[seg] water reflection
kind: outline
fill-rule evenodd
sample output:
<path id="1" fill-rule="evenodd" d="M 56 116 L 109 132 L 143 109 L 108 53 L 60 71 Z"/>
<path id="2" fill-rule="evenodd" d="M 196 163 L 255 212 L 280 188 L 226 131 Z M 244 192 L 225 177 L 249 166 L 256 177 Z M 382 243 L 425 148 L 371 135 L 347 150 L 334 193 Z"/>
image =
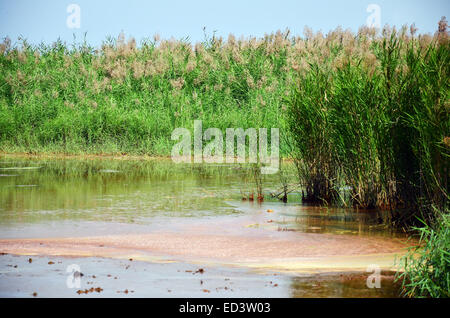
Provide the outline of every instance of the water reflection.
<path id="1" fill-rule="evenodd" d="M 126 215 L 133 215 L 135 222 L 139 217 L 166 216 L 199 216 L 235 213 L 234 208 L 223 202 L 227 199 L 238 199 L 239 192 L 243 185 L 242 180 L 250 178 L 248 169 L 233 169 L 227 167 L 176 165 L 168 161 L 67 160 L 23 161 L 4 159 L 1 165 L 3 169 L 15 168 L 16 175 L 0 176 L 0 206 L 1 213 L 0 222 L 32 222 L 62 219 L 107 220 L 127 222 Z M 32 169 L 32 165 L 40 168 Z"/>
<path id="2" fill-rule="evenodd" d="M 387 214 L 379 211 L 355 211 L 351 209 L 341 209 L 300 205 L 301 195 L 295 192 L 289 194 L 287 204 L 271 198 L 270 194 L 281 187 L 279 175 L 263 175 L 263 188 L 265 199 L 263 208 L 255 202 L 241 202 L 242 194 L 257 191 L 251 166 L 245 165 L 197 165 L 175 164 L 168 160 L 107 160 L 103 159 L 77 160 L 3 158 L 0 164 L 1 172 L 10 171 L 0 175 L 0 224 L 4 225 L 18 223 L 22 224 L 55 221 L 88 221 L 134 223 L 145 224 L 152 223 L 154 217 L 195 217 L 254 214 L 270 207 L 277 212 L 272 227 L 279 231 L 294 231 L 310 233 L 323 233 L 394 236 L 399 235 L 382 225 Z M 283 177 L 295 180 L 295 168 L 288 165 Z"/>
<path id="3" fill-rule="evenodd" d="M 383 271 L 380 278 L 380 288 L 369 288 L 366 283 L 370 273 L 365 274 L 357 273 L 319 274 L 311 276 L 301 276 L 292 278 L 290 289 L 291 293 L 291 297 L 300 298 L 349 298 L 367 297 L 376 298 L 395 298 L 400 296 L 401 290 L 401 282 L 395 282 L 395 272 Z"/>

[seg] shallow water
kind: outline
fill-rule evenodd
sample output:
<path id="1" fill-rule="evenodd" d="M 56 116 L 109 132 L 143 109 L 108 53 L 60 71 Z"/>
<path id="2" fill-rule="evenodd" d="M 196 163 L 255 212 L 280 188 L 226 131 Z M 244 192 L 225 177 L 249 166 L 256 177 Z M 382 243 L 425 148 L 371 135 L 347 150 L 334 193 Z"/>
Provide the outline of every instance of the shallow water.
<path id="1" fill-rule="evenodd" d="M 240 274 L 258 282 L 249 287 L 249 295 L 275 297 L 313 297 L 330 296 L 361 297 L 394 296 L 396 291 L 391 279 L 386 280 L 384 293 L 366 287 L 363 278 L 343 280 L 340 274 L 326 274 L 339 271 L 361 270 L 371 262 L 379 262 L 383 268 L 392 262 L 384 260 L 404 248 L 404 235 L 390 231 L 381 225 L 385 214 L 380 212 L 325 208 L 301 205 L 301 195 L 297 192 L 290 193 L 287 205 L 269 196 L 281 188 L 279 175 L 263 175 L 263 190 L 265 199 L 262 204 L 241 199 L 256 191 L 253 167 L 242 165 L 177 165 L 168 160 L 64 159 L 23 159 L 5 156 L 0 159 L 0 251 L 15 254 L 31 255 L 88 256 L 92 258 L 126 258 L 129 254 L 153 264 L 155 259 L 174 260 L 181 264 L 209 264 L 216 271 L 227 271 L 231 268 L 242 268 Z M 247 271 L 254 269 L 266 271 L 273 270 L 285 276 L 279 292 L 261 292 L 263 278 Z M 291 183 L 295 181 L 295 169 L 288 164 L 284 164 L 285 173 Z M 9 285 L 19 284 L 10 268 L 1 275 L 10 275 Z M 2 296 L 8 295 L 4 284 L 0 289 Z M 80 238 L 68 248 L 67 244 L 75 237 Z M 8 264 L 0 259 L 0 265 L 4 271 Z M 22 239 L 46 239 L 45 243 L 35 241 Z M 165 279 L 163 270 L 159 279 Z M 168 296 L 156 293 L 151 295 Z"/>
<path id="2" fill-rule="evenodd" d="M 383 273 L 381 288 L 368 289 L 365 284 L 367 277 L 359 273 L 321 274 L 310 275 L 250 270 L 238 267 L 202 266 L 180 262 L 142 262 L 134 260 L 85 257 L 86 258 L 64 258 L 60 257 L 32 256 L 29 264 L 30 256 L 0 255 L 0 297 L 33 297 L 33 292 L 38 297 L 181 297 L 223 297 L 227 298 L 256 297 L 272 298 L 293 297 L 397 297 L 398 285 L 392 283 L 392 273 Z M 67 267 L 77 265 L 83 275 L 80 279 L 79 286 L 67 285 L 67 281 L 73 272 L 67 272 Z M 99 287 L 103 290 L 99 292 L 93 291 L 86 294 L 76 292 Z M 201 267 L 202 273 L 198 272 Z"/>
<path id="3" fill-rule="evenodd" d="M 11 237 L 27 235 L 21 229 L 14 233 L 16 227 L 39 226 L 46 227 L 55 223 L 59 227 L 69 227 L 80 222 L 91 230 L 91 226 L 102 231 L 104 227 L 108 227 L 107 232 L 116 233 L 117 229 L 113 224 L 128 225 L 151 225 L 174 218 L 193 218 L 246 215 L 267 208 L 275 207 L 282 218 L 277 225 L 282 230 L 321 233 L 346 233 L 370 235 L 396 235 L 381 226 L 383 216 L 381 212 L 367 211 L 356 212 L 352 210 L 302 206 L 300 193 L 289 193 L 289 203 L 284 204 L 270 197 L 270 193 L 282 187 L 278 175 L 265 175 L 263 181 L 265 199 L 263 207 L 254 202 L 242 201 L 242 195 L 256 191 L 251 168 L 233 165 L 219 166 L 176 165 L 167 160 L 128 161 L 120 160 L 52 160 L 0 158 L 0 169 L 14 171 L 14 174 L 0 174 L 0 237 L 4 238 L 7 231 Z M 290 166 L 291 179 L 295 180 L 294 172 Z M 45 228 L 51 232 L 59 230 L 54 228 Z M 66 228 L 58 234 L 67 233 Z M 77 233 L 83 230 L 77 227 Z"/>

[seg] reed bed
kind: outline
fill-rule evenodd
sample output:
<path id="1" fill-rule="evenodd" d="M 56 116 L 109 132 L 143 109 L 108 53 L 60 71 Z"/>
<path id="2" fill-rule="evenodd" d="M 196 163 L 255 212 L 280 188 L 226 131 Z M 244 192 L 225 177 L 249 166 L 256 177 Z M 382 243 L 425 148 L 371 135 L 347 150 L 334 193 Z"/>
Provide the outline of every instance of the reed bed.
<path id="1" fill-rule="evenodd" d="M 417 35 L 414 27 L 398 30 L 386 28 L 378 36 L 370 30 L 362 28 L 356 36 L 336 32 L 324 37 L 316 34 L 307 40 L 305 53 L 308 66 L 301 70 L 289 94 L 284 99 L 289 106 L 286 116 L 293 146 L 291 150 L 292 157 L 296 160 L 300 178 L 306 187 L 305 201 L 336 203 L 364 208 L 380 208 L 392 210 L 393 222 L 404 223 L 414 222 L 418 208 L 424 220 L 434 219 L 433 206 L 443 211 L 448 205 L 449 194 L 448 187 L 450 146 L 449 87 L 450 54 L 446 22 L 443 18 L 435 35 Z M 349 191 L 346 196 L 341 189 L 346 187 Z"/>
<path id="2" fill-rule="evenodd" d="M 58 41 L 51 45 L 30 46 L 24 39 L 13 45 L 7 38 L 0 48 L 0 148 L 9 151 L 87 153 L 117 153 L 169 155 L 172 147 L 171 134 L 176 127 L 193 128 L 194 119 L 202 119 L 204 128 L 215 127 L 224 130 L 229 127 L 279 127 L 283 120 L 283 112 L 280 97 L 285 93 L 287 68 L 285 52 L 288 41 L 283 33 L 279 32 L 264 39 L 235 39 L 231 34 L 227 41 L 214 37 L 194 45 L 182 40 L 162 40 L 156 36 L 152 39 L 145 40 L 138 46 L 133 38 L 127 40 L 122 36 L 106 41 L 99 50 L 85 44 L 68 46 Z"/>

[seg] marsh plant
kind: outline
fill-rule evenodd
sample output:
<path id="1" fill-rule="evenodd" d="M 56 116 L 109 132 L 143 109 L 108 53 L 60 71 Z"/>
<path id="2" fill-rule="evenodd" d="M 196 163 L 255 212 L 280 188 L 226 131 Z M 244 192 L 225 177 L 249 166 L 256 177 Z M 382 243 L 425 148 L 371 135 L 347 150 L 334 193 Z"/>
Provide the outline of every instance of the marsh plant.
<path id="1" fill-rule="evenodd" d="M 396 220 L 400 223 L 414 222 L 418 206 L 423 219 L 430 220 L 434 218 L 434 210 L 430 208 L 432 204 L 443 210 L 448 204 L 448 187 L 450 144 L 448 135 L 450 131 L 449 104 L 449 45 L 445 18 L 439 23 L 439 30 L 433 37 L 428 35 L 417 35 L 414 27 L 399 30 L 384 28 L 380 37 L 369 29 L 363 29 L 355 36 L 335 31 L 324 37 L 320 35 L 311 36 L 305 45 L 307 66 L 301 69 L 284 100 L 288 107 L 286 118 L 294 145 L 292 153 L 298 167 L 300 177 L 306 189 L 306 200 L 327 203 L 339 201 L 339 190 L 343 184 L 350 188 L 350 204 L 364 208 L 380 208 L 401 211 Z"/>
<path id="2" fill-rule="evenodd" d="M 231 35 L 227 41 L 214 36 L 194 45 L 184 40 L 161 40 L 158 36 L 145 40 L 139 46 L 133 38 L 128 40 L 122 35 L 115 39 L 108 39 L 101 48 L 96 49 L 86 44 L 69 46 L 59 41 L 51 45 L 33 46 L 21 39 L 15 45 L 7 38 L 0 47 L 0 144 L 2 150 L 34 152 L 99 153 L 126 153 L 135 154 L 170 155 L 172 146 L 171 133 L 175 128 L 184 127 L 192 131 L 194 120 L 202 120 L 204 129 L 215 127 L 225 132 L 226 128 L 279 127 L 284 122 L 280 97 L 284 92 L 285 85 L 286 59 L 284 53 L 278 51 L 289 42 L 282 32 L 262 38 L 238 39 Z"/>
<path id="3" fill-rule="evenodd" d="M 259 128 L 258 131 L 254 128 L 249 128 L 245 130 L 242 128 L 227 128 L 225 135 L 225 150 L 224 147 L 224 135 L 220 129 L 211 127 L 203 132 L 202 124 L 202 120 L 194 120 L 194 135 L 192 139 L 189 129 L 180 127 L 175 129 L 171 135 L 171 140 L 179 140 L 179 142 L 172 147 L 171 155 L 172 159 L 175 163 L 221 163 L 226 162 L 227 164 L 244 163 L 259 164 L 259 168 L 263 174 L 273 174 L 278 172 L 279 164 L 279 128 L 271 128 L 270 151 L 268 151 L 267 128 Z M 206 140 L 206 146 L 203 145 Z M 193 156 L 191 156 L 193 147 Z"/>
<path id="4" fill-rule="evenodd" d="M 421 237 L 418 246 L 411 248 L 407 255 L 402 258 L 399 265 L 405 270 L 397 273 L 397 279 L 402 280 L 403 294 L 409 297 L 450 297 L 450 214 L 448 210 L 447 213 L 441 215 L 430 225 L 422 221 L 422 226 L 415 228 Z"/>

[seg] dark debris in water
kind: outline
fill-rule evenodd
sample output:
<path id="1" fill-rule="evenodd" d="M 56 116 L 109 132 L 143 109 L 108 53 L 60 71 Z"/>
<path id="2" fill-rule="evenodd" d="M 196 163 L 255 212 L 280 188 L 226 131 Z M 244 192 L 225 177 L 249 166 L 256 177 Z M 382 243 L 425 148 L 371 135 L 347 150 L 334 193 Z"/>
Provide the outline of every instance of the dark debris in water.
<path id="1" fill-rule="evenodd" d="M 117 291 L 117 293 L 122 293 L 126 294 L 130 293 L 134 293 L 134 290 L 130 290 L 126 289 L 123 291 Z"/>
<path id="2" fill-rule="evenodd" d="M 78 271 L 75 271 L 73 275 L 77 278 L 78 277 L 83 277 L 84 275 L 84 274 Z"/>
<path id="3" fill-rule="evenodd" d="M 90 293 L 95 292 L 99 293 L 103 291 L 104 290 L 100 287 L 95 287 L 97 288 L 91 287 L 90 289 L 80 290 L 79 289 L 76 293 L 80 295 L 81 294 L 86 294 Z"/>

